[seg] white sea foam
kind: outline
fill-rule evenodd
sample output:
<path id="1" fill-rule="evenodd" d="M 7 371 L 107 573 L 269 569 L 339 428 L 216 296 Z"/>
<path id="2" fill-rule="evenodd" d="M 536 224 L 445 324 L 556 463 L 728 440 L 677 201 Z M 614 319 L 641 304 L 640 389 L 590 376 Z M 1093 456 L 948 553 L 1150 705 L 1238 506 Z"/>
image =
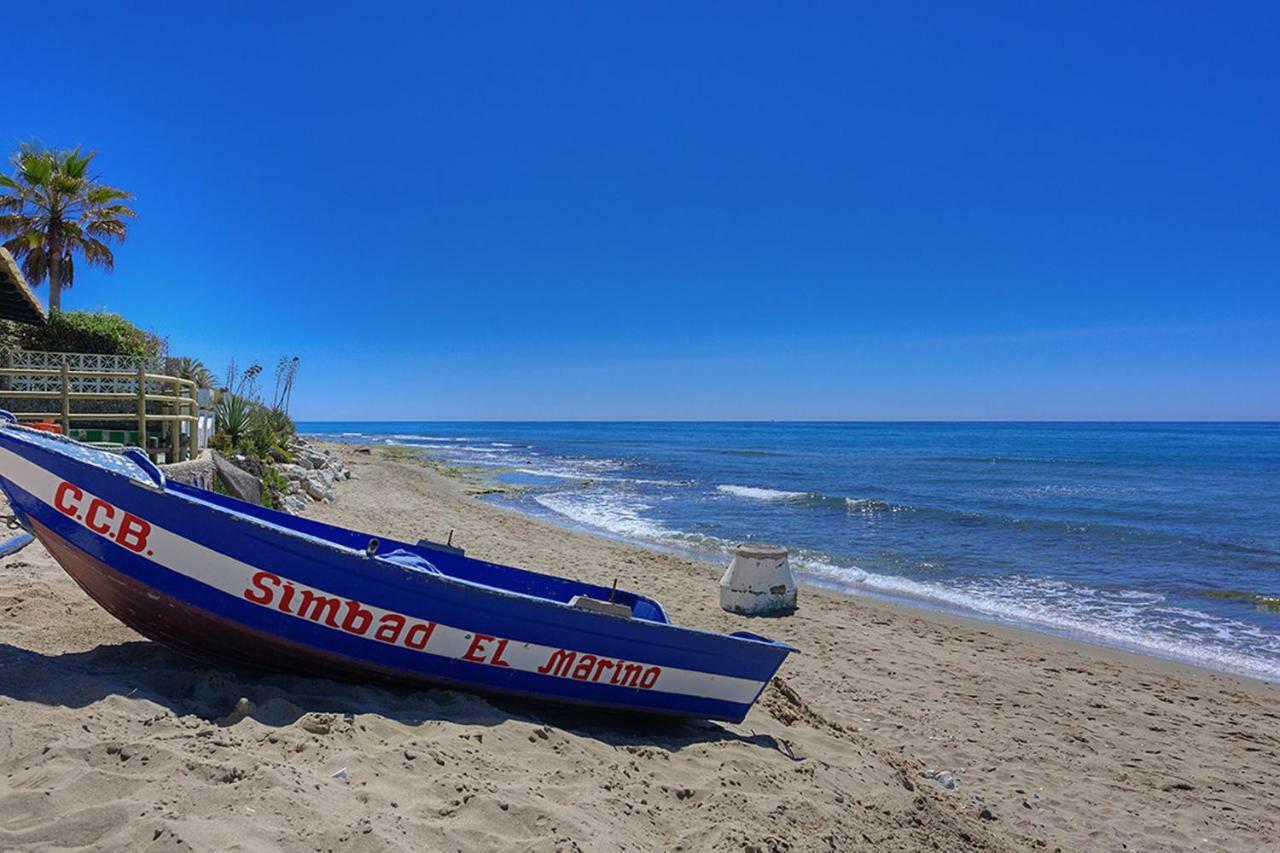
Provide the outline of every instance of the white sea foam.
<path id="1" fill-rule="evenodd" d="M 883 512 L 897 512 L 910 511 L 911 508 L 874 499 L 858 498 L 845 498 L 845 504 L 848 511 L 871 515 Z"/>
<path id="2" fill-rule="evenodd" d="M 538 476 L 563 479 L 583 479 L 585 475 L 581 472 L 568 472 L 561 470 L 553 470 L 546 468 L 534 468 L 523 467 L 515 469 L 518 473 L 522 473 L 534 476 Z"/>
<path id="3" fill-rule="evenodd" d="M 1040 628 L 1081 639 L 1268 679 L 1280 678 L 1280 639 L 1246 623 L 1165 605 L 1163 596 L 1135 590 L 1104 591 L 1058 581 L 1023 577 L 1004 577 L 944 584 L 867 571 L 796 554 L 793 565 L 813 582 L 854 593 L 874 593 L 949 608 L 1006 622 Z M 644 515 L 653 505 L 625 493 L 559 492 L 535 497 L 536 502 L 570 522 L 616 536 L 675 548 L 691 548 L 723 558 L 732 545 L 715 537 L 674 531 Z"/>
<path id="4" fill-rule="evenodd" d="M 770 488 L 729 484 L 716 486 L 717 491 L 726 494 L 745 499 L 774 502 L 792 502 L 813 507 L 843 507 L 848 511 L 869 515 L 884 512 L 896 512 L 908 510 L 910 508 L 874 499 L 834 497 L 811 492 L 790 491 Z"/>
<path id="5" fill-rule="evenodd" d="M 387 446 L 402 447 L 420 450 L 428 450 L 447 451 L 455 449 L 452 445 L 445 445 L 425 444 L 414 442 L 397 441 L 391 438 L 386 438 L 382 440 L 382 444 Z"/>
<path id="6" fill-rule="evenodd" d="M 674 536 L 673 532 L 642 515 L 652 505 L 625 495 L 613 492 L 556 492 L 535 496 L 536 502 L 555 513 L 576 523 L 615 535 L 652 541 L 662 541 L 670 539 Z"/>
<path id="7" fill-rule="evenodd" d="M 852 592 L 865 591 L 947 605 L 1002 621 L 1044 628 L 1073 637 L 1269 679 L 1280 677 L 1280 637 L 1258 630 L 1257 626 L 1196 611 L 1164 605 L 1164 596 L 1138 591 L 1104 591 L 1051 580 L 1022 577 L 1007 577 L 942 584 L 836 565 L 817 559 L 796 559 L 796 567 L 823 584 Z M 1215 636 L 1220 642 L 1206 642 L 1205 633 Z"/>
<path id="8" fill-rule="evenodd" d="M 681 481 L 657 479 L 633 478 L 604 475 L 598 474 L 593 471 L 576 470 L 571 468 L 529 467 L 517 467 L 516 472 L 530 475 L 569 480 L 590 480 L 600 482 L 607 482 L 638 485 L 652 485 L 677 487 L 690 485 L 692 481 Z"/>
<path id="9" fill-rule="evenodd" d="M 731 484 L 716 486 L 717 491 L 738 497 L 757 500 L 774 501 L 787 500 L 805 497 L 807 493 Z"/>

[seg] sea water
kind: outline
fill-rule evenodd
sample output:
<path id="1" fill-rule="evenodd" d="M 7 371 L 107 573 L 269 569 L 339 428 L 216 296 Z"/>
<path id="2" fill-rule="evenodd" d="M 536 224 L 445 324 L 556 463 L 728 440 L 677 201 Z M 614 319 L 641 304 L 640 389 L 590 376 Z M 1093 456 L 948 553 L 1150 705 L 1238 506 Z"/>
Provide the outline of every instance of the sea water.
<path id="1" fill-rule="evenodd" d="M 1267 679 L 1280 678 L 1280 425 L 1276 424 L 884 423 L 312 423 L 300 424 L 303 432 L 337 440 L 418 448 L 451 465 L 469 466 L 512 488 L 485 499 L 568 526 L 724 562 L 733 543 L 756 538 L 786 545 L 803 581 L 850 594 L 886 597 Z"/>

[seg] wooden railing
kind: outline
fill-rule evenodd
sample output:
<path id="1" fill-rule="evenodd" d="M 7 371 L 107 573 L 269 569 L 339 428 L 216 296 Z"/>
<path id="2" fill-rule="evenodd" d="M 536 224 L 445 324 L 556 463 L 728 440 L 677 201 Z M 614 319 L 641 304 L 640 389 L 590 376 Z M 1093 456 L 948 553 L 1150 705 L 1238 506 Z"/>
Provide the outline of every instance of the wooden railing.
<path id="1" fill-rule="evenodd" d="M 60 369 L 18 367 L 0 368 L 0 377 L 40 377 L 61 378 L 60 388 L 56 390 L 0 390 L 0 397 L 57 400 L 61 404 L 58 412 L 14 412 L 21 421 L 58 421 L 63 433 L 70 436 L 73 422 L 132 421 L 136 423 L 139 443 L 148 453 L 154 453 L 147 445 L 147 424 L 153 422 L 168 426 L 168 442 L 172 450 L 171 462 L 180 460 L 182 455 L 181 424 L 188 423 L 187 449 L 188 459 L 198 455 L 199 420 L 196 382 L 178 377 L 148 373 L 141 364 L 135 373 L 119 371 L 71 369 L 64 360 Z M 79 379 L 133 380 L 135 391 L 71 391 L 73 381 Z M 122 401 L 135 400 L 133 412 L 72 412 L 74 401 Z M 148 403 L 158 403 L 163 412 L 148 413 Z M 148 384 L 159 385 L 162 393 L 148 393 Z"/>

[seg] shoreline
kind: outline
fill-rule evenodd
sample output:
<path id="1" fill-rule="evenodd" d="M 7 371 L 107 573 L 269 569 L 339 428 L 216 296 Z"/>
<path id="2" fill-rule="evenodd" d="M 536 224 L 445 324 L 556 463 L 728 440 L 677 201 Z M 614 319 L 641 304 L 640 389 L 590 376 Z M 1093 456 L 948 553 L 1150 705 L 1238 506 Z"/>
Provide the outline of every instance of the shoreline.
<path id="1" fill-rule="evenodd" d="M 1226 851 L 1273 849 L 1280 834 L 1280 793 L 1272 780 L 1280 755 L 1280 688 L 1262 682 L 947 614 L 805 588 L 794 616 L 756 619 L 727 614 L 718 607 L 718 566 L 565 529 L 476 499 L 460 484 L 419 461 L 329 444 L 355 476 L 336 485 L 334 502 L 308 504 L 309 518 L 407 541 L 448 535 L 473 557 L 635 589 L 660 599 L 676 623 L 717 631 L 752 630 L 797 647 L 742 724 L 667 721 L 594 714 L 443 689 L 408 690 L 228 668 L 180 656 L 135 634 L 98 608 L 36 543 L 0 564 L 0 813 L 0 849 L 391 850 L 665 851 L 1172 850 Z"/>
<path id="2" fill-rule="evenodd" d="M 1215 665 L 1211 659 L 1162 650 L 1155 642 L 1149 645 L 1107 637 L 1088 628 L 1073 628 L 1049 622 L 1037 622 L 983 612 L 978 608 L 924 593 L 916 595 L 905 591 L 888 591 L 869 586 L 862 588 L 823 579 L 821 575 L 793 561 L 792 570 L 804 590 L 821 592 L 839 599 L 852 599 L 876 602 L 927 615 L 945 616 L 968 621 L 977 626 L 1005 629 L 1132 656 L 1141 660 L 1159 661 L 1272 686 L 1280 685 L 1280 678 L 1251 670 L 1245 666 Z M 406 445 L 357 444 L 314 437 L 311 440 L 329 448 L 360 446 L 398 458 L 419 459 L 436 473 L 463 483 L 470 497 L 483 498 L 520 492 L 520 487 L 501 483 L 494 478 L 502 471 L 479 465 L 453 466 L 443 460 L 443 452 Z M 544 507 L 545 513 L 534 512 L 500 500 L 486 499 L 486 504 L 565 531 L 705 564 L 709 569 L 722 573 L 730 556 L 723 555 L 724 563 L 713 562 L 710 554 L 693 547 L 682 548 L 678 544 L 647 540 L 593 527 L 558 514 Z"/>

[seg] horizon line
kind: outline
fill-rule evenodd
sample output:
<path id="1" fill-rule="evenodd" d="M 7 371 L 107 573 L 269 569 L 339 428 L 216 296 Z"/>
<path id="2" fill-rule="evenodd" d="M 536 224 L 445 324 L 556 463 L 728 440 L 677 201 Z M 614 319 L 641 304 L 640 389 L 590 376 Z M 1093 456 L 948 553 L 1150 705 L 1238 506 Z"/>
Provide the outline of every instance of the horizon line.
<path id="1" fill-rule="evenodd" d="M 471 419 L 438 419 L 420 418 L 366 419 L 304 418 L 294 423 L 438 423 L 442 424 L 521 423 L 556 424 L 568 423 L 599 424 L 639 424 L 643 423 L 664 424 L 941 424 L 1160 424 L 1205 425 L 1280 425 L 1280 419 L 1002 419 L 681 419 L 587 418 L 535 419 L 513 418 Z"/>

